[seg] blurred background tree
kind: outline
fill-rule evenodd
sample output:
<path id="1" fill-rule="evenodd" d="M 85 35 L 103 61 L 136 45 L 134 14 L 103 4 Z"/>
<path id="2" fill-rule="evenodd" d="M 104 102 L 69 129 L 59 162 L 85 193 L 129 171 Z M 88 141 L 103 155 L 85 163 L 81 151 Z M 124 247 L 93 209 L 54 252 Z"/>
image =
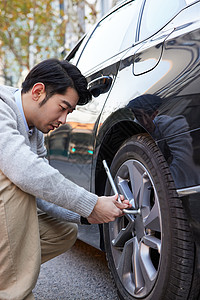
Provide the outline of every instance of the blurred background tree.
<path id="1" fill-rule="evenodd" d="M 119 1 L 115 0 L 0 0 L 0 7 L 0 77 L 4 79 L 3 83 L 11 85 L 17 85 L 31 68 L 37 63 L 44 59 L 52 57 L 63 58 L 90 26 L 94 24 L 102 15 Z"/>
<path id="2" fill-rule="evenodd" d="M 7 80 L 10 79 L 11 83 L 17 82 L 22 74 L 28 70 L 40 60 L 53 56 L 58 55 L 58 50 L 57 50 L 62 42 L 63 31 L 62 24 L 57 21 L 59 17 L 59 10 L 54 9 L 55 1 L 49 0 L 0 0 L 0 36 L 1 44 L 0 51 L 3 74 Z"/>

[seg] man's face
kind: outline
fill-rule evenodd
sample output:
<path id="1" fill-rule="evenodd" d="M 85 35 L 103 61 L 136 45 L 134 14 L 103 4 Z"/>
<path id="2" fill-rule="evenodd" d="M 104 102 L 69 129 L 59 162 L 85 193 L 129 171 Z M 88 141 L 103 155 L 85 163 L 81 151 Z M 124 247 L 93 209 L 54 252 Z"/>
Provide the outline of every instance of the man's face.
<path id="1" fill-rule="evenodd" d="M 156 111 L 150 115 L 142 109 L 134 109 L 134 112 L 137 119 L 142 126 L 144 126 L 145 129 L 149 131 L 148 132 L 152 133 L 154 131 L 155 127 L 155 125 L 153 121 L 156 116 L 158 112 L 159 111 Z"/>
<path id="2" fill-rule="evenodd" d="M 40 105 L 40 104 L 44 98 L 44 97 L 37 101 L 36 111 L 34 111 L 34 117 L 32 120 L 32 125 L 33 125 L 38 129 L 44 133 L 48 133 L 51 130 L 58 127 L 66 122 L 67 115 L 72 112 L 75 108 L 79 99 L 78 93 L 77 93 L 75 89 L 69 87 L 64 95 L 58 94 L 56 94 L 49 98 L 46 103 L 41 106 Z"/>

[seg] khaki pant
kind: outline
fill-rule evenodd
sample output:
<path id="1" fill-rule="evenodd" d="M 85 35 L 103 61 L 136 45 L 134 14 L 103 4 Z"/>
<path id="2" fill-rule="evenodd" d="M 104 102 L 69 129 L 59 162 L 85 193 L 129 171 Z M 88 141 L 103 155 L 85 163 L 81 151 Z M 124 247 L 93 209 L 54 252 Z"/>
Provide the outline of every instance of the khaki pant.
<path id="1" fill-rule="evenodd" d="M 41 264 L 66 251 L 74 244 L 77 236 L 77 225 L 72 223 L 60 222 L 53 218 L 48 216 L 44 213 L 37 214 L 36 202 L 34 197 L 24 192 L 17 187 L 0 171 L 0 300 L 20 300 L 24 299 L 29 300 L 34 298 L 32 291 L 36 283 L 38 277 Z"/>

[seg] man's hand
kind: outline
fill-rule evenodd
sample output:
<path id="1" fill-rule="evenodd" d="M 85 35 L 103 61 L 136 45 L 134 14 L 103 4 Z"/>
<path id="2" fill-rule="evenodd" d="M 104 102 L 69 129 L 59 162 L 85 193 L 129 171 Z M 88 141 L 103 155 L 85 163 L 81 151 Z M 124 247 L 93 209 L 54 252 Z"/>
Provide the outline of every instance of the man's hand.
<path id="1" fill-rule="evenodd" d="M 120 196 L 122 203 L 117 202 L 118 196 L 119 195 L 114 195 L 116 196 L 111 196 L 107 197 L 105 196 L 99 197 L 95 206 L 92 212 L 88 218 L 88 222 L 94 224 L 107 223 L 111 221 L 114 221 L 116 217 L 119 217 L 123 215 L 123 209 L 126 209 L 131 207 L 131 205 L 128 200 L 124 200 L 124 196 Z"/>

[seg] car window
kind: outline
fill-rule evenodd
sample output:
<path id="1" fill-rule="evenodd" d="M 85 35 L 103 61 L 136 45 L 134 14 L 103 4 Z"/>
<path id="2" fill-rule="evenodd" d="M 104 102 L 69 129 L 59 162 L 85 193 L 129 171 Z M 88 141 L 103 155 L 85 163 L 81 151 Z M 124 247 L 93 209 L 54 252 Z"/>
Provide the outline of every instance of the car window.
<path id="1" fill-rule="evenodd" d="M 146 0 L 142 16 L 140 30 L 139 37 L 139 41 L 141 41 L 153 35 L 154 34 L 172 19 L 181 9 L 185 7 L 185 0 Z"/>
<path id="2" fill-rule="evenodd" d="M 134 43 L 138 11 L 137 7 L 141 0 L 135 0 L 123 6 L 109 15 L 104 19 L 100 22 L 89 39 L 88 43 L 86 45 L 78 63 L 78 66 L 80 70 L 85 72 L 99 64 L 129 47 Z"/>

